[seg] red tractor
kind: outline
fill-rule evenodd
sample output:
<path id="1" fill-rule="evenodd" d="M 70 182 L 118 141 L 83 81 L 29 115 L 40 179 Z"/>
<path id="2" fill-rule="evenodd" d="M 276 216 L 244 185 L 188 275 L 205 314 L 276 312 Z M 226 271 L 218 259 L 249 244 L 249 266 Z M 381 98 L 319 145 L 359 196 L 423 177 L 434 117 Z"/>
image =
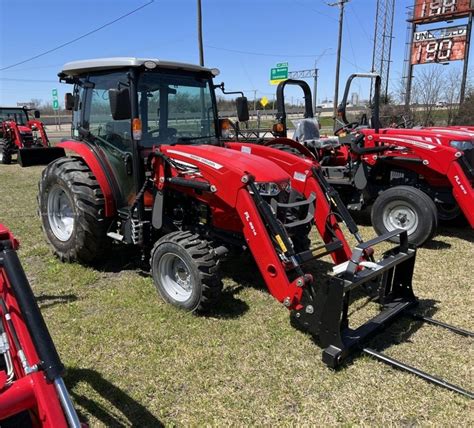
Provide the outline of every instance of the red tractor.
<path id="1" fill-rule="evenodd" d="M 155 59 L 109 58 L 67 63 L 59 75 L 60 80 L 74 85 L 74 92 L 66 95 L 66 106 L 73 110 L 72 139 L 59 145 L 73 154 L 54 161 L 44 170 L 39 186 L 38 202 L 44 232 L 56 255 L 64 261 L 95 262 L 114 243 L 135 246 L 149 262 L 155 286 L 164 300 L 187 311 L 205 311 L 218 304 L 222 286 L 219 266 L 229 249 L 250 251 L 271 294 L 289 310 L 294 323 L 318 339 L 323 349 L 323 360 L 330 367 L 340 366 L 350 355 L 361 350 L 363 344 L 386 325 L 417 305 L 411 283 L 416 251 L 409 246 L 406 232 L 396 230 L 365 244 L 355 231 L 359 244 L 351 251 L 337 223 L 344 208 L 338 205 L 337 197 L 324 182 L 318 163 L 270 148 L 240 143 L 225 143 L 228 121 L 218 119 L 214 79 L 219 70 Z M 376 284 L 382 305 L 380 314 L 358 328 L 349 328 L 348 309 L 351 291 L 368 284 Z M 329 282 L 317 280 L 308 270 L 307 262 L 327 254 L 336 262 Z M 371 247 L 397 236 L 401 242 L 376 260 Z M 325 243 L 312 249 L 308 234 L 314 224 Z M 238 100 L 239 120 L 248 120 L 248 108 L 245 97 Z M 383 360 L 383 356 L 365 347 L 363 351 Z"/>
<path id="2" fill-rule="evenodd" d="M 281 83 L 277 90 L 278 115 L 274 133 L 280 138 L 264 141 L 265 145 L 295 152 L 314 160 L 320 165 L 328 182 L 339 192 L 343 201 L 350 210 L 359 210 L 371 205 L 371 218 L 374 229 L 380 234 L 399 229 L 407 230 L 410 243 L 421 245 L 435 235 L 438 219 L 451 220 L 462 212 L 472 227 L 474 227 L 474 153 L 473 136 L 467 132 L 453 129 L 422 129 L 380 128 L 379 107 L 380 76 L 373 74 L 355 74 L 349 77 L 338 113 L 343 125 L 335 132 L 339 139 L 320 138 L 317 124 L 313 117 L 310 87 L 303 81 L 288 80 Z M 356 121 L 348 121 L 346 114 L 346 106 L 352 80 L 357 77 L 375 79 L 375 93 L 371 120 L 364 115 Z M 305 96 L 305 118 L 299 123 L 294 141 L 287 138 L 286 118 L 283 89 L 288 84 L 298 85 L 303 89 Z"/>
<path id="3" fill-rule="evenodd" d="M 0 163 L 9 164 L 12 162 L 12 158 L 16 153 L 18 163 L 23 167 L 35 165 L 44 165 L 49 163 L 56 159 L 65 155 L 64 149 L 51 147 L 42 122 L 38 120 L 41 113 L 37 110 L 34 111 L 34 119 L 30 119 L 28 114 L 29 110 L 25 107 L 0 107 Z"/>
<path id="4" fill-rule="evenodd" d="M 70 427 L 79 428 L 81 425 L 62 378 L 64 368 L 37 304 L 16 252 L 19 245 L 9 230 L 0 224 L 0 395 L 0 427 Z"/>

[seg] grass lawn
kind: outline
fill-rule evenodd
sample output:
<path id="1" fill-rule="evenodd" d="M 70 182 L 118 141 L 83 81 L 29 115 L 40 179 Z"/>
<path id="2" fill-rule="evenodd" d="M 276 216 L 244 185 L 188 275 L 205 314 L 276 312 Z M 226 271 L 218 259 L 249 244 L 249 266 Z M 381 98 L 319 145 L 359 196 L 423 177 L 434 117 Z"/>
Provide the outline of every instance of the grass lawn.
<path id="1" fill-rule="evenodd" d="M 176 310 L 159 299 L 151 278 L 140 273 L 129 251 L 113 251 L 109 262 L 100 268 L 61 263 L 53 256 L 42 235 L 36 211 L 37 184 L 42 167 L 24 168 L 0 165 L 0 221 L 9 227 L 21 241 L 20 256 L 56 345 L 68 371 L 65 379 L 81 417 L 92 426 L 223 425 L 377 425 L 403 425 L 474 426 L 472 401 L 366 357 L 357 358 L 335 373 L 321 363 L 321 351 L 308 336 L 291 328 L 287 310 L 268 294 L 254 265 L 248 257 L 228 261 L 224 267 L 226 289 L 221 306 L 209 317 L 200 317 Z M 439 234 L 429 246 L 418 251 L 413 287 L 421 300 L 421 309 L 444 321 L 470 329 L 474 328 L 472 284 L 473 280 L 474 232 L 465 226 L 440 227 Z M 401 321 L 388 330 L 389 337 L 375 339 L 370 345 L 381 350 L 392 342 L 386 353 L 473 390 L 473 342 L 438 328 Z M 363 317 L 371 307 L 362 295 L 350 308 L 359 317 Z M 322 280 L 329 264 L 323 261 L 312 266 L 320 273 L 316 278 Z M 370 226 L 362 226 L 365 239 L 375 236 Z"/>

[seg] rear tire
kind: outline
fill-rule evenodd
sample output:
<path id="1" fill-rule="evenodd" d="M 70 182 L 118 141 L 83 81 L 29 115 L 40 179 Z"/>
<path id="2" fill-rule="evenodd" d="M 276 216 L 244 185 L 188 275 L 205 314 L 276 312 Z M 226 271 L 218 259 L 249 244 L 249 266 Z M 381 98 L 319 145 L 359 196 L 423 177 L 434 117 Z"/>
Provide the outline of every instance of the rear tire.
<path id="1" fill-rule="evenodd" d="M 55 254 L 63 261 L 71 262 L 78 261 L 85 263 L 90 263 L 100 258 L 108 247 L 110 242 L 106 235 L 110 223 L 105 217 L 105 202 L 103 194 L 97 180 L 82 159 L 77 158 L 63 157 L 49 164 L 43 172 L 39 184 L 38 205 L 42 228 Z"/>
<path id="2" fill-rule="evenodd" d="M 450 204 L 448 203 L 436 203 L 437 211 L 438 215 L 438 219 L 443 222 L 450 222 L 455 220 L 462 216 L 462 212 L 458 204 L 454 202 Z"/>
<path id="3" fill-rule="evenodd" d="M 150 265 L 154 282 L 158 292 L 165 301 L 181 309 L 201 312 L 208 311 L 220 297 L 223 285 L 218 272 L 218 258 L 209 242 L 198 235 L 185 231 L 178 231 L 166 235 L 157 241 L 151 253 Z"/>
<path id="4" fill-rule="evenodd" d="M 372 207 L 371 214 L 372 225 L 379 236 L 380 235 L 398 229 L 407 230 L 409 242 L 417 246 L 421 246 L 435 235 L 438 224 L 438 216 L 435 204 L 429 196 L 420 190 L 416 188 L 408 186 L 396 186 L 383 191 L 376 199 Z M 398 242 L 399 238 L 392 238 L 391 242 Z"/>
<path id="5" fill-rule="evenodd" d="M 9 141 L 7 140 L 0 140 L 0 162 L 3 164 L 11 164 L 12 160 L 12 153 L 10 145 L 11 145 Z"/>

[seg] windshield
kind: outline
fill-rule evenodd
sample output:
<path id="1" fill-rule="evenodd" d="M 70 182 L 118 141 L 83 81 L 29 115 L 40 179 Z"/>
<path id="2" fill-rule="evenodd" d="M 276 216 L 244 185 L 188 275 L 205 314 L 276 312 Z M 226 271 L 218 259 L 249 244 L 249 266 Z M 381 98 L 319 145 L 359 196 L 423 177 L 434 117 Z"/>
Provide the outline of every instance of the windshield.
<path id="1" fill-rule="evenodd" d="M 14 121 L 19 125 L 26 125 L 27 120 L 28 120 L 26 112 L 22 109 L 8 108 L 0 108 L 0 123 L 4 121 L 10 120 Z"/>
<path id="2" fill-rule="evenodd" d="M 210 88 L 211 80 L 207 77 L 200 77 L 195 75 L 160 72 L 146 72 L 140 76 L 138 84 L 138 95 L 140 116 L 143 126 L 143 135 L 141 144 L 145 146 L 151 146 L 155 144 L 167 144 L 191 142 L 210 143 L 214 142 L 216 135 L 216 128 L 213 95 Z"/>

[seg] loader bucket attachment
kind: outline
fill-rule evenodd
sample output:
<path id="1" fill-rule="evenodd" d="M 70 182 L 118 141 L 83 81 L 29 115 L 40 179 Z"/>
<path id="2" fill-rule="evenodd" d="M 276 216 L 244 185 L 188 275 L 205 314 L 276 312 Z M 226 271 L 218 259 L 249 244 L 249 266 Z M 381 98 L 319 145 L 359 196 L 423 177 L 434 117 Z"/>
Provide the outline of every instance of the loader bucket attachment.
<path id="1" fill-rule="evenodd" d="M 327 282 L 314 287 L 303 295 L 303 309 L 293 312 L 293 319 L 316 338 L 323 349 L 322 361 L 332 368 L 338 367 L 353 353 L 361 350 L 364 343 L 388 324 L 398 318 L 408 309 L 416 306 L 417 300 L 412 289 L 412 279 L 416 252 L 414 248 L 409 247 L 406 231 L 397 230 L 371 240 L 358 244 L 355 248 L 349 261 L 335 268 L 335 273 Z M 380 313 L 359 327 L 354 329 L 349 326 L 348 312 L 350 293 L 365 284 L 377 284 L 381 306 Z M 391 238 L 400 235 L 400 244 L 383 254 L 383 258 L 375 263 L 363 261 L 365 252 L 370 248 Z M 364 263 L 371 267 L 363 269 Z"/>
<path id="2" fill-rule="evenodd" d="M 38 165 L 46 165 L 57 159 L 65 156 L 65 149 L 58 147 L 33 147 L 31 148 L 27 148 L 19 149 L 18 154 L 18 162 L 22 167 L 26 167 Z"/>

